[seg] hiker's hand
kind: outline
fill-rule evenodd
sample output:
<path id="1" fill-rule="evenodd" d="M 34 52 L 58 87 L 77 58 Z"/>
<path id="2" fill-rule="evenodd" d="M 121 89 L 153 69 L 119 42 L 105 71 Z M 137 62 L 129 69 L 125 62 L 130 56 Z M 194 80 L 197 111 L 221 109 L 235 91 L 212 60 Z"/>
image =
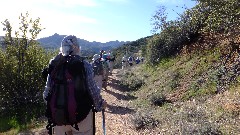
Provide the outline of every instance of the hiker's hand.
<path id="1" fill-rule="evenodd" d="M 105 108 L 106 110 L 107 104 L 106 100 L 105 99 L 102 104 L 104 110 Z"/>

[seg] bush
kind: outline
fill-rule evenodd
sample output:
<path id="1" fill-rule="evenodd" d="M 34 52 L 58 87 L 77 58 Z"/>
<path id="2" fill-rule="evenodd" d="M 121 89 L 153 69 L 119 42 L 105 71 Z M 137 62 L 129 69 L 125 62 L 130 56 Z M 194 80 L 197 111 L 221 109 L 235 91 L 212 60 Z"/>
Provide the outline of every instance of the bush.
<path id="1" fill-rule="evenodd" d="M 228 32 L 232 33 L 239 34 L 239 29 L 238 25 L 240 20 L 236 18 L 239 16 L 239 2 L 236 0 L 228 0 L 219 2 L 218 0 L 213 0 L 209 1 L 203 0 L 198 0 L 200 3 L 193 8 L 187 10 L 182 14 L 181 14 L 179 18 L 173 21 L 166 21 L 165 7 L 160 7 L 158 11 L 156 11 L 155 15 L 151 18 L 153 22 L 153 31 L 156 32 L 159 28 L 161 31 L 161 33 L 157 34 L 149 41 L 148 45 L 147 60 L 149 65 L 155 65 L 159 63 L 163 58 L 173 56 L 180 52 L 183 47 L 188 45 L 196 40 L 203 32 L 220 33 L 228 33 Z"/>
<path id="2" fill-rule="evenodd" d="M 136 129 L 137 130 L 148 129 L 152 129 L 158 126 L 159 122 L 159 121 L 153 118 L 150 114 L 146 114 L 140 113 L 139 112 L 134 115 L 134 119 L 133 122 L 134 120 L 134 125 Z"/>
<path id="3" fill-rule="evenodd" d="M 120 80 L 120 85 L 126 89 L 126 90 L 131 91 L 137 90 L 143 85 L 144 85 L 145 82 L 137 76 L 131 72 L 127 72 L 124 74 L 123 75 Z"/>
<path id="4" fill-rule="evenodd" d="M 156 106 L 160 106 L 160 107 L 164 105 L 166 103 L 170 103 L 172 102 L 168 100 L 167 101 L 166 96 L 162 95 L 153 95 L 151 98 L 151 103 Z"/>
<path id="5" fill-rule="evenodd" d="M 13 117 L 17 124 L 22 126 L 28 123 L 32 118 L 37 117 L 44 115 L 44 110 L 42 96 L 42 91 L 44 87 L 45 83 L 41 76 L 41 72 L 43 68 L 47 65 L 51 56 L 51 53 L 47 53 L 44 49 L 39 46 L 35 39 L 36 39 L 37 35 L 41 30 L 39 22 L 39 18 L 35 20 L 28 19 L 28 12 L 25 17 L 22 14 L 20 18 L 21 22 L 20 31 L 15 31 L 15 39 L 11 34 L 11 25 L 7 19 L 3 24 L 5 27 L 6 33 L 5 40 L 6 48 L 1 48 L 0 55 L 0 61 L 1 65 L 0 70 L 0 88 L 1 86 L 0 95 L 0 114 L 1 118 L 8 117 L 12 118 Z M 30 39 L 26 35 L 31 35 Z"/>

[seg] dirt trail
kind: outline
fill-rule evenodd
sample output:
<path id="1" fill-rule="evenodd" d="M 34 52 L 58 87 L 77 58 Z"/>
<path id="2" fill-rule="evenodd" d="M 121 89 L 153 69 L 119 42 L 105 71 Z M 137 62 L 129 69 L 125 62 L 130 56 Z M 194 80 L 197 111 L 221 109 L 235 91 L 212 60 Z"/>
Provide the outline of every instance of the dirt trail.
<path id="1" fill-rule="evenodd" d="M 128 103 L 130 102 L 133 97 L 125 94 L 123 90 L 119 87 L 119 81 L 117 76 L 119 72 L 121 72 L 122 71 L 118 69 L 114 69 L 112 74 L 109 78 L 109 84 L 107 88 L 107 90 L 102 90 L 102 94 L 103 98 L 107 100 L 108 105 L 105 111 L 105 112 L 106 134 L 113 135 L 136 135 L 138 134 L 134 129 L 131 122 L 131 117 L 132 117 L 131 113 L 134 113 L 134 110 L 128 107 Z M 96 119 L 96 135 L 103 135 L 102 120 L 102 113 L 98 112 L 95 117 Z M 33 134 L 34 135 L 47 135 L 47 132 L 45 128 L 42 128 L 34 130 L 30 133 L 20 133 L 19 135 Z"/>
<path id="2" fill-rule="evenodd" d="M 107 100 L 108 104 L 107 108 L 105 112 L 106 120 L 106 132 L 107 134 L 116 135 L 128 135 L 126 134 L 132 135 L 137 134 L 134 130 L 132 126 L 131 119 L 132 115 L 130 114 L 134 112 L 134 110 L 128 107 L 128 102 L 130 102 L 131 98 L 135 98 L 130 96 L 129 96 L 120 89 L 119 84 L 118 86 L 119 82 L 117 75 L 120 70 L 116 69 L 113 72 L 112 76 L 109 76 L 109 85 L 107 88 L 107 90 L 103 90 L 102 93 L 103 98 Z M 96 126 L 97 130 L 96 135 L 101 135 L 103 134 L 102 123 L 102 118 L 101 113 L 97 113 L 96 116 Z"/>

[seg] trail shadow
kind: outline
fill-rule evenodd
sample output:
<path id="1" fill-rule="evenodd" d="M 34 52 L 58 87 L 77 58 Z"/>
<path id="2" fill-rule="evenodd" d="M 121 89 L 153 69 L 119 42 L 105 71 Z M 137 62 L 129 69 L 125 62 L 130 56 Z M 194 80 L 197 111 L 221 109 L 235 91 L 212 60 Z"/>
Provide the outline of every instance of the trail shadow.
<path id="1" fill-rule="evenodd" d="M 103 90 L 106 92 L 114 96 L 119 100 L 132 100 L 137 99 L 137 97 L 127 94 L 129 95 L 125 95 L 121 94 L 108 90 Z"/>
<path id="2" fill-rule="evenodd" d="M 109 82 L 109 86 L 113 88 L 114 89 L 118 90 L 119 91 L 126 92 L 130 90 L 126 87 L 120 84 L 122 83 L 120 81 L 113 78 L 109 78 L 110 84 Z"/>
<path id="3" fill-rule="evenodd" d="M 29 130 L 25 131 L 19 131 L 21 132 L 16 135 L 34 135 L 34 132 L 33 132 Z"/>
<path id="4" fill-rule="evenodd" d="M 106 112 L 116 114 L 120 114 L 121 115 L 134 113 L 137 112 L 133 109 L 127 108 L 129 107 L 116 106 L 110 105 L 108 104 L 107 106 L 108 110 L 106 110 Z"/>
<path id="5" fill-rule="evenodd" d="M 34 132 L 29 130 L 23 131 L 22 131 L 16 135 L 48 135 L 48 134 L 47 130 L 43 129 L 45 130 L 39 131 Z"/>

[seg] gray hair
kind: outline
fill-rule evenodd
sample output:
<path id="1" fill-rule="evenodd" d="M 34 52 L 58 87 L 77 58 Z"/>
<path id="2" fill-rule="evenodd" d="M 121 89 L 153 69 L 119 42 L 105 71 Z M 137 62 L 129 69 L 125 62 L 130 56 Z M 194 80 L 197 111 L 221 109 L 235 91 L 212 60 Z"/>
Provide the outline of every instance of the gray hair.
<path id="1" fill-rule="evenodd" d="M 64 38 L 61 43 L 60 52 L 64 55 L 62 56 L 71 55 L 80 55 L 80 47 L 76 36 L 72 35 L 69 35 L 65 37 Z"/>

